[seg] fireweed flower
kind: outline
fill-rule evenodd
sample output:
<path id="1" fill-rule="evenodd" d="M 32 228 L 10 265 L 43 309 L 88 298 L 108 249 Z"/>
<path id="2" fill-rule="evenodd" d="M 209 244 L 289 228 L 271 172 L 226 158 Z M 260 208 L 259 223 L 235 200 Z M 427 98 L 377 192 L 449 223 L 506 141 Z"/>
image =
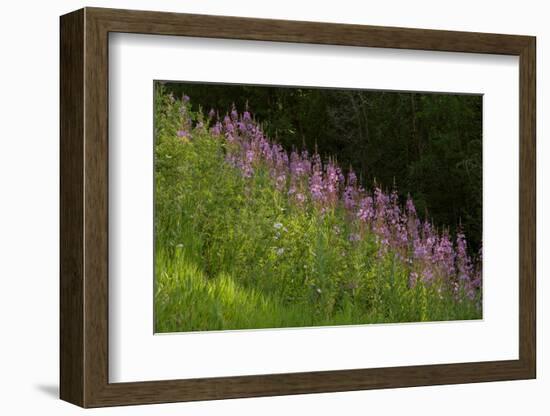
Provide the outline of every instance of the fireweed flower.
<path id="1" fill-rule="evenodd" d="M 432 283 L 434 279 L 433 271 L 430 269 L 428 268 L 423 271 L 423 281 L 427 283 Z"/>
<path id="2" fill-rule="evenodd" d="M 234 106 L 233 107 L 233 108 L 230 114 L 231 114 L 231 119 L 235 121 L 238 119 L 238 114 Z"/>
<path id="3" fill-rule="evenodd" d="M 373 201 L 372 197 L 368 196 L 361 200 L 359 204 L 359 208 L 357 212 L 357 216 L 361 222 L 370 222 L 374 217 Z"/>
<path id="4" fill-rule="evenodd" d="M 374 193 L 375 207 L 376 207 L 375 211 L 375 215 L 377 220 L 384 220 L 387 209 L 388 211 L 389 197 L 378 187 L 376 187 Z"/>
<path id="5" fill-rule="evenodd" d="M 348 185 L 345 189 L 344 192 L 343 196 L 344 204 L 345 208 L 350 211 L 355 207 L 355 200 L 354 189 Z"/>
<path id="6" fill-rule="evenodd" d="M 227 115 L 225 115 L 223 121 L 225 127 L 226 125 L 226 127 L 232 124 L 232 122 L 229 116 Z"/>
<path id="7" fill-rule="evenodd" d="M 473 271 L 473 267 L 469 256 L 467 252 L 467 245 L 465 237 L 463 233 L 459 232 L 456 237 L 457 245 L 457 264 L 458 278 L 459 282 L 463 282 L 466 289 L 467 290 L 471 289 L 471 283 Z"/>
<path id="8" fill-rule="evenodd" d="M 326 198 L 328 203 L 333 206 L 336 204 L 339 198 L 339 194 L 341 179 L 342 177 L 340 169 L 331 162 L 329 161 L 325 168 L 325 184 Z"/>
<path id="9" fill-rule="evenodd" d="M 409 270 L 409 288 L 421 282 L 429 284 L 437 280 L 458 296 L 462 293 L 471 298 L 475 297 L 481 287 L 482 270 L 481 263 L 481 252 L 473 258 L 468 254 L 466 238 L 462 232 L 457 233 L 456 240 L 452 240 L 447 229 L 440 232 L 433 227 L 429 220 L 421 221 L 411 196 L 407 196 L 405 203 L 401 205 L 396 191 L 385 192 L 376 184 L 371 195 L 359 185 L 356 175 L 350 167 L 346 178 L 334 160 L 323 163 L 318 153 L 309 154 L 307 150 L 287 152 L 281 145 L 273 142 L 264 133 L 260 125 L 253 120 L 248 109 L 240 115 L 234 106 L 221 121 L 213 108 L 208 114 L 209 120 L 217 120 L 210 129 L 211 134 L 230 145 L 225 148 L 225 159 L 228 164 L 239 170 L 244 178 L 251 178 L 255 173 L 255 168 L 267 168 L 275 190 L 288 197 L 288 202 L 306 210 L 311 200 L 323 215 L 340 205 L 348 214 L 345 219 L 352 225 L 360 225 L 361 233 L 350 233 L 347 238 L 351 242 L 361 241 L 363 233 L 371 233 L 378 247 L 378 256 L 384 256 L 390 253 Z M 183 128 L 177 131 L 177 137 L 190 138 L 192 132 Z M 275 223 L 274 227 L 277 232 L 285 227 L 280 223 Z M 284 248 L 275 248 L 277 255 L 283 255 Z M 335 234 L 339 235 L 343 230 L 333 227 Z M 188 105 L 187 101 L 181 100 L 183 109 Z M 199 123 L 195 128 L 201 128 Z"/>
<path id="10" fill-rule="evenodd" d="M 445 277 L 449 277 L 455 275 L 455 259 L 456 255 L 451 241 L 447 232 L 444 233 L 439 240 L 434 250 L 434 259 L 435 263 L 440 267 L 441 272 Z"/>
<path id="11" fill-rule="evenodd" d="M 416 216 L 416 209 L 412 199 L 411 200 L 410 194 L 409 194 L 406 201 L 406 212 L 408 216 L 412 216 L 412 217 Z"/>
<path id="12" fill-rule="evenodd" d="M 306 161 L 302 159 L 302 158 L 297 152 L 293 151 L 290 157 L 290 170 L 292 175 L 297 178 L 309 174 L 309 167 Z"/>
<path id="13" fill-rule="evenodd" d="M 310 191 L 313 199 L 319 201 L 323 200 L 323 187 L 324 189 L 322 175 L 319 171 L 315 171 L 312 176 L 310 180 Z"/>
<path id="14" fill-rule="evenodd" d="M 315 154 L 314 157 L 313 167 L 312 169 L 313 171 L 309 181 L 310 188 L 310 192 L 313 200 L 321 202 L 324 200 L 324 184 L 322 170 L 322 166 L 321 161 L 319 155 Z"/>
<path id="15" fill-rule="evenodd" d="M 222 127 L 221 123 L 217 122 L 212 128 L 211 131 L 213 135 L 218 136 L 221 134 L 222 128 Z"/>
<path id="16" fill-rule="evenodd" d="M 395 237 L 395 244 L 401 249 L 405 249 L 408 245 L 409 240 L 406 225 L 406 221 L 404 221 L 402 216 L 401 221 L 396 224 Z"/>
<path id="17" fill-rule="evenodd" d="M 348 211 L 352 211 L 356 205 L 356 200 L 359 194 L 359 190 L 357 188 L 357 178 L 355 174 L 351 168 L 347 178 L 347 183 L 343 193 L 343 198 L 344 206 Z"/>
<path id="18" fill-rule="evenodd" d="M 386 213 L 388 220 L 391 224 L 395 226 L 399 223 L 401 211 L 400 210 L 398 196 L 397 192 L 394 190 L 391 194 L 389 200 L 390 200 L 390 204 L 387 208 L 387 213 Z"/>
<path id="19" fill-rule="evenodd" d="M 418 218 L 416 213 L 416 209 L 410 195 L 408 195 L 405 208 L 406 222 L 407 232 L 412 239 L 415 240 L 418 238 L 418 231 L 420 226 L 420 222 Z"/>

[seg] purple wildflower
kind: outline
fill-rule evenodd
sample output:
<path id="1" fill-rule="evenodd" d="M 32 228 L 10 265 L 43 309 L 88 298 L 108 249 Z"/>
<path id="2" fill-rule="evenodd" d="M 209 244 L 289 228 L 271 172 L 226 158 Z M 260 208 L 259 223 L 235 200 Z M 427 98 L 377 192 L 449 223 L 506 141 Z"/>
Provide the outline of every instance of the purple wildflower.
<path id="1" fill-rule="evenodd" d="M 373 200 L 371 196 L 367 196 L 361 200 L 359 205 L 359 209 L 357 213 L 357 217 L 363 222 L 371 222 L 374 217 Z"/>
<path id="2" fill-rule="evenodd" d="M 238 114 L 234 106 L 233 107 L 231 113 L 230 112 L 231 118 L 234 122 L 235 121 L 238 119 Z"/>
<path id="3" fill-rule="evenodd" d="M 251 178 L 257 169 L 266 168 L 276 190 L 289 198 L 287 202 L 306 209 L 311 200 L 322 215 L 338 207 L 346 209 L 346 218 L 357 231 L 348 235 L 349 242 L 357 242 L 370 233 L 378 245 L 378 256 L 384 256 L 390 252 L 409 271 L 409 287 L 413 287 L 420 282 L 427 284 L 444 283 L 437 288 L 451 290 L 457 297 L 464 294 L 473 300 L 481 287 L 482 272 L 481 267 L 481 251 L 473 258 L 468 255 L 466 238 L 462 232 L 458 232 L 454 246 L 447 229 L 439 233 L 428 220 L 421 221 L 410 194 L 402 206 L 395 190 L 390 193 L 384 192 L 380 186 L 375 186 L 372 195 L 361 187 L 351 167 L 346 179 L 339 166 L 333 160 L 323 163 L 318 153 L 311 155 L 305 150 L 301 152 L 293 150 L 289 153 L 280 145 L 268 139 L 259 125 L 253 120 L 248 109 L 239 115 L 234 105 L 229 113 L 220 122 L 213 108 L 208 114 L 209 120 L 217 120 L 210 130 L 213 135 L 227 142 L 225 158 L 227 163 L 239 170 L 244 178 Z M 178 137 L 191 138 L 191 120 L 176 132 Z M 343 229 L 333 225 L 334 235 L 345 235 Z M 187 100 L 182 99 L 182 111 L 186 110 Z M 194 128 L 205 128 L 200 120 Z"/>

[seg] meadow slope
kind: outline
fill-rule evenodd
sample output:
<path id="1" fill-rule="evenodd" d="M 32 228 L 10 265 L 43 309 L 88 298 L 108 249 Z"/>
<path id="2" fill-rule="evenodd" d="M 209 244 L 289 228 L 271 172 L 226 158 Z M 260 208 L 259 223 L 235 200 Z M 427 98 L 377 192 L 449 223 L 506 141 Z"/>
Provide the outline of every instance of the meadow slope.
<path id="1" fill-rule="evenodd" d="M 259 123 L 246 111 L 240 115 L 235 109 L 222 118 L 214 112 L 193 111 L 188 96 L 178 100 L 158 87 L 155 103 L 155 332 L 167 332 L 425 321 L 477 319 L 481 317 L 481 254 L 473 256 L 468 252 L 466 238 L 462 232 L 435 228 L 429 221 L 418 216 L 412 199 L 400 196 L 395 188 L 389 192 L 374 184 L 371 190 L 364 188 L 350 167 L 345 173 L 333 158 L 322 160 L 320 156 L 295 149 L 285 149 L 265 136 Z"/>

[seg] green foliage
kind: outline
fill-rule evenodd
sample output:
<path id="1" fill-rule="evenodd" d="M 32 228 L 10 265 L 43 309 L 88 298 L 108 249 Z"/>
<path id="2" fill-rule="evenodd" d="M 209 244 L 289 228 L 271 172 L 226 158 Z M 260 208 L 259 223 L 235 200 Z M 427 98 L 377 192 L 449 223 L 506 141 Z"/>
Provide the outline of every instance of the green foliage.
<path id="1" fill-rule="evenodd" d="M 359 241 L 350 241 L 348 235 L 362 230 L 351 229 L 355 223 L 347 221 L 344 209 L 333 209 L 323 214 L 310 202 L 300 207 L 290 203 L 286 195 L 277 190 L 267 171 L 257 170 L 251 178 L 244 178 L 238 170 L 225 161 L 226 141 L 210 133 L 202 114 L 192 112 L 188 105 L 166 94 L 161 87 L 157 92 L 155 106 L 155 286 L 155 325 L 158 332 L 284 327 L 424 321 L 480 318 L 480 312 L 475 301 L 459 301 L 436 284 L 409 286 L 409 271 L 391 252 L 381 258 L 375 238 L 367 234 Z M 187 135 L 177 135 L 182 129 Z"/>
<path id="2" fill-rule="evenodd" d="M 395 92 L 302 88 L 271 87 L 244 85 L 169 83 L 164 87 L 179 97 L 184 93 L 193 97 L 193 102 L 205 109 L 230 109 L 233 103 L 241 110 L 248 105 L 256 118 L 262 121 L 265 133 L 288 149 L 306 147 L 311 153 L 316 147 L 321 155 L 338 155 L 340 167 L 353 166 L 365 184 L 375 182 L 389 190 L 396 182 L 403 197 L 409 194 L 413 197 L 421 214 L 433 219 L 436 226 L 451 226 L 451 234 L 459 224 L 468 237 L 473 254 L 481 247 L 482 229 L 482 99 L 481 95 Z"/>

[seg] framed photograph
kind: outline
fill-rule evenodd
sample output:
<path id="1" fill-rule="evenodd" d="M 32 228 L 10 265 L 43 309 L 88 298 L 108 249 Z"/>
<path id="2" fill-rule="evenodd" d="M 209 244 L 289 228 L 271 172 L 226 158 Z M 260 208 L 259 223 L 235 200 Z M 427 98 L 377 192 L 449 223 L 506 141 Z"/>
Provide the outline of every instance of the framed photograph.
<path id="1" fill-rule="evenodd" d="M 92 8 L 84 8 L 61 17 L 61 137 L 60 398 L 83 407 L 92 407 L 526 379 L 536 378 L 535 285 L 535 61 L 535 37 Z"/>

